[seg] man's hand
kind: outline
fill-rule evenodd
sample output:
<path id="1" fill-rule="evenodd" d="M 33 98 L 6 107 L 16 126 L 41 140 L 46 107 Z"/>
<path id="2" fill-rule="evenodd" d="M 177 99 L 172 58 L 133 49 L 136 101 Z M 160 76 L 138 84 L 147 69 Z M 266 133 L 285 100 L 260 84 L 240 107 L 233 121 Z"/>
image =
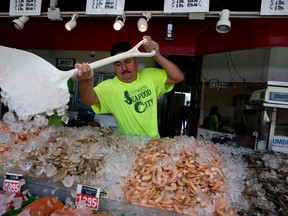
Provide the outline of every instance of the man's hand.
<path id="1" fill-rule="evenodd" d="M 157 42 L 153 41 L 151 37 L 149 36 L 144 36 L 143 39 L 147 42 L 143 44 L 144 47 L 147 52 L 152 52 L 150 51 L 155 50 L 156 54 L 155 56 L 156 56 L 160 55 L 159 46 L 159 44 Z"/>
<path id="2" fill-rule="evenodd" d="M 73 74 L 72 79 L 75 80 L 87 80 L 91 79 L 94 75 L 94 73 L 89 64 L 87 63 L 85 63 L 81 64 L 77 63 L 76 62 L 75 67 L 79 70 Z"/>

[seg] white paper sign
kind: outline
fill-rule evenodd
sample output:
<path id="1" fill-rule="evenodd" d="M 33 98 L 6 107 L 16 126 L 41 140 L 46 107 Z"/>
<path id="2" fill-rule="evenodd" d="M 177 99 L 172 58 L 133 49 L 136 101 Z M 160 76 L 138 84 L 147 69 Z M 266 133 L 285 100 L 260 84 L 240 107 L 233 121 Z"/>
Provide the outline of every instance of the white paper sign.
<path id="1" fill-rule="evenodd" d="M 277 151 L 281 152 L 288 153 L 288 137 L 286 136 L 274 136 L 272 142 L 272 149 L 273 151 Z"/>
<path id="2" fill-rule="evenodd" d="M 9 13 L 10 16 L 20 16 L 24 15 L 28 16 L 39 15 L 41 14 L 41 8 L 42 0 L 10 0 L 10 4 Z"/>
<path id="3" fill-rule="evenodd" d="M 124 14 L 124 10 L 125 0 L 87 0 L 86 5 L 86 14 L 111 14 L 120 15 Z"/>
<path id="4" fill-rule="evenodd" d="M 164 3 L 164 13 L 179 13 L 184 12 L 188 13 L 193 12 L 208 12 L 209 10 L 209 0 L 165 0 Z"/>
<path id="5" fill-rule="evenodd" d="M 261 8 L 260 15 L 288 15 L 288 0 L 262 0 L 261 4 Z"/>

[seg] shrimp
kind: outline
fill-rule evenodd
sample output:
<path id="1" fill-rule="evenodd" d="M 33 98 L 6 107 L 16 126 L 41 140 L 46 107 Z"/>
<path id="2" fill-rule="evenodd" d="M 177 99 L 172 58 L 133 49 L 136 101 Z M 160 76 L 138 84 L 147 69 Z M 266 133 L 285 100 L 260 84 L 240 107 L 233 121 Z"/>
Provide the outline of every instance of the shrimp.
<path id="1" fill-rule="evenodd" d="M 167 186 L 167 184 L 164 188 L 164 190 L 171 191 L 175 191 L 177 188 L 177 184 L 175 183 L 171 183 L 170 186 Z"/>
<path id="2" fill-rule="evenodd" d="M 141 180 L 142 179 L 144 181 L 148 181 L 152 179 L 152 175 L 151 174 L 149 175 L 142 176 Z"/>
<path id="3" fill-rule="evenodd" d="M 172 205 L 175 211 L 178 213 L 182 214 L 182 210 L 180 209 L 176 203 L 173 203 Z"/>
<path id="4" fill-rule="evenodd" d="M 162 168 L 161 165 L 155 165 L 151 167 L 152 172 L 153 171 L 157 170 L 157 172 L 162 172 Z"/>
<path id="5" fill-rule="evenodd" d="M 217 179 L 215 179 L 214 182 L 214 187 L 213 185 L 212 190 L 216 190 L 217 189 L 224 184 L 223 183 L 223 182 Z"/>
<path id="6" fill-rule="evenodd" d="M 149 202 L 145 199 L 143 199 L 142 201 L 141 199 L 140 205 L 144 207 L 155 207 L 155 206 L 147 203 Z"/>
<path id="7" fill-rule="evenodd" d="M 172 174 L 171 178 L 168 179 L 168 181 L 169 183 L 174 182 L 175 182 L 178 176 L 178 171 L 176 167 L 172 172 Z"/>
<path id="8" fill-rule="evenodd" d="M 142 198 L 146 196 L 146 195 L 150 193 L 150 189 L 149 188 L 145 188 L 147 189 L 145 190 L 140 194 L 140 198 Z"/>
<path id="9" fill-rule="evenodd" d="M 222 171 L 217 167 L 211 167 L 211 171 L 214 172 L 215 172 L 223 178 L 224 178 Z"/>

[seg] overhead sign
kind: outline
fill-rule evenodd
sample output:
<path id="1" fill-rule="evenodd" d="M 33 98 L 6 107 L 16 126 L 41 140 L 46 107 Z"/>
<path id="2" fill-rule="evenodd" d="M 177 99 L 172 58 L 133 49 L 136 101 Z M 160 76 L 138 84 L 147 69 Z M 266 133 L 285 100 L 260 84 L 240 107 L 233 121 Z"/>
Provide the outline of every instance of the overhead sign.
<path id="1" fill-rule="evenodd" d="M 111 14 L 120 15 L 124 14 L 124 10 L 125 0 L 87 0 L 86 5 L 86 14 L 96 14 L 94 15 L 101 14 Z"/>
<path id="2" fill-rule="evenodd" d="M 27 16 L 40 15 L 41 13 L 41 8 L 42 0 L 10 0 L 10 3 L 9 16 L 20 16 L 24 15 Z"/>
<path id="3" fill-rule="evenodd" d="M 261 3 L 261 8 L 260 15 L 288 15 L 288 0 L 262 0 Z"/>
<path id="4" fill-rule="evenodd" d="M 165 0 L 164 3 L 164 13 L 180 13 L 202 12 L 208 12 L 209 10 L 209 0 Z"/>

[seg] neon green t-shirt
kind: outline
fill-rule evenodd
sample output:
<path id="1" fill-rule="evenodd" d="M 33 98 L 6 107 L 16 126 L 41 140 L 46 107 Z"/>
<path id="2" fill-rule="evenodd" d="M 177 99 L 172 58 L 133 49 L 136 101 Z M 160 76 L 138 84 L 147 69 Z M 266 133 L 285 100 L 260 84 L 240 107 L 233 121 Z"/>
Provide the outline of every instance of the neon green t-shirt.
<path id="1" fill-rule="evenodd" d="M 173 84 L 165 84 L 167 78 L 167 74 L 163 69 L 153 68 L 146 68 L 138 72 L 136 80 L 131 83 L 125 83 L 121 81 L 116 77 L 112 79 L 106 80 L 97 85 L 94 89 L 99 99 L 100 103 L 92 106 L 93 111 L 98 114 L 110 113 L 114 115 L 117 125 L 117 130 L 123 135 L 141 136 L 150 137 L 159 137 L 157 114 L 157 99 L 159 96 L 172 90 L 174 86 Z"/>

